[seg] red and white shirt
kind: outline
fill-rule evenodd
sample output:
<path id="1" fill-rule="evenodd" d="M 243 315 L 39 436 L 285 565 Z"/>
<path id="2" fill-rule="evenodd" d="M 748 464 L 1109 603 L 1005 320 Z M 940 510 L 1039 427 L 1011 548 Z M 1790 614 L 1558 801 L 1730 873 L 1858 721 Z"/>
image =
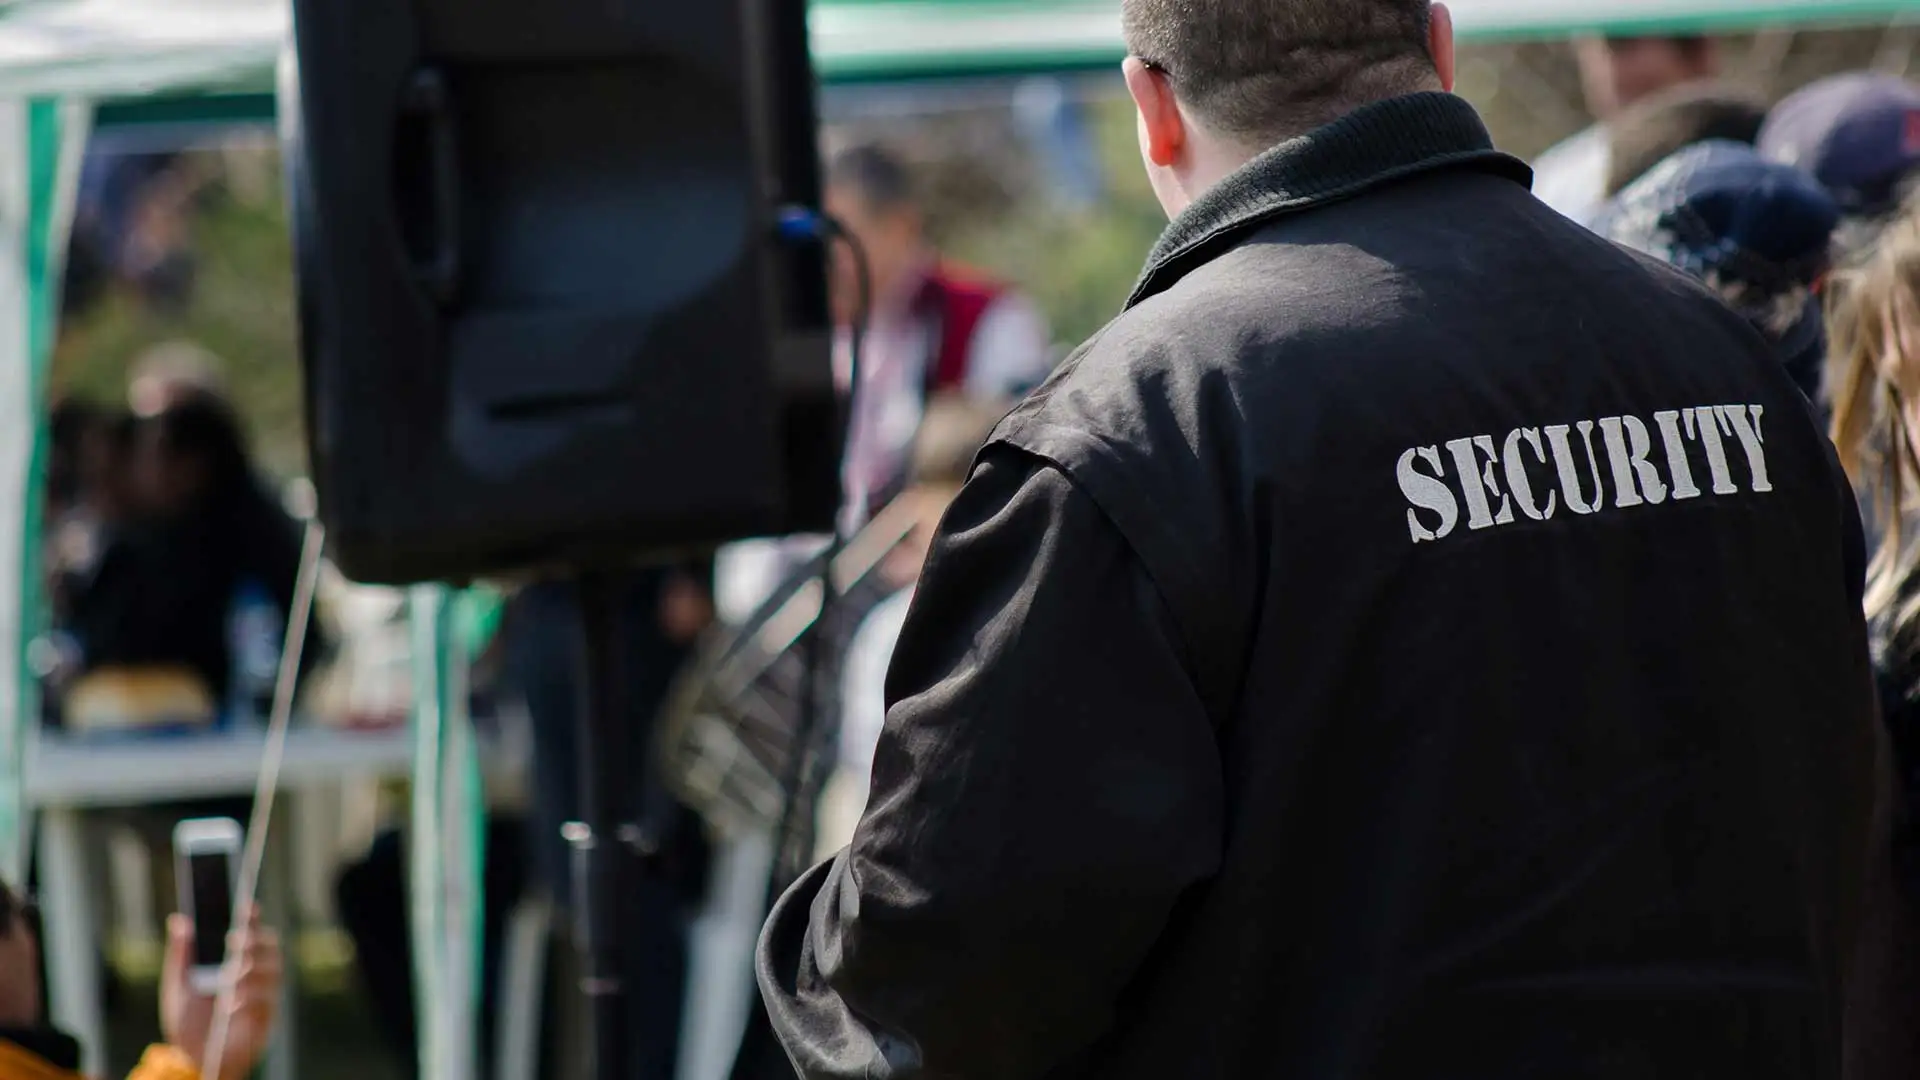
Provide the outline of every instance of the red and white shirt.
<path id="1" fill-rule="evenodd" d="M 861 347 L 861 385 L 856 395 L 843 468 L 847 526 L 863 523 L 873 500 L 897 482 L 904 470 L 930 391 L 954 390 L 985 400 L 1017 400 L 1046 377 L 1054 361 L 1046 320 L 1029 300 L 997 284 L 964 276 L 931 261 L 876 301 Z M 836 369 L 843 388 L 849 383 L 851 337 L 842 331 L 836 345 Z"/>

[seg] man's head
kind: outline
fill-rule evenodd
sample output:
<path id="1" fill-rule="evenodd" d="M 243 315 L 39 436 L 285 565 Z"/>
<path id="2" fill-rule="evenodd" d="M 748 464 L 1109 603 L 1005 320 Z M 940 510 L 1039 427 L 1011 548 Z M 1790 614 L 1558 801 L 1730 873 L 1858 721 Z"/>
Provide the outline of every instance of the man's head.
<path id="1" fill-rule="evenodd" d="M 141 354 L 133 361 L 129 384 L 129 405 L 136 414 L 143 417 L 155 416 L 175 404 L 192 397 L 226 398 L 219 359 L 207 350 L 191 342 L 177 341 L 154 346 Z"/>
<path id="2" fill-rule="evenodd" d="M 1610 161 L 1604 192 L 1610 198 L 1676 152 L 1698 143 L 1718 140 L 1753 145 L 1767 114 L 1766 104 L 1758 96 L 1714 80 L 1697 80 L 1650 95 L 1624 111 L 1609 124 Z"/>
<path id="3" fill-rule="evenodd" d="M 884 146 L 868 143 L 845 148 L 831 156 L 826 170 L 825 209 L 851 233 L 867 256 L 872 278 L 870 285 L 875 296 L 883 296 L 926 255 L 926 241 L 912 171 L 899 156 Z M 836 321 L 847 326 L 856 318 L 859 299 L 855 264 L 840 244 L 835 246 L 833 292 Z"/>
<path id="4" fill-rule="evenodd" d="M 1712 39 L 1702 35 L 1682 36 L 1583 37 L 1574 44 L 1588 109 L 1595 116 L 1604 121 L 1652 94 L 1691 80 L 1712 77 L 1718 71 L 1718 53 Z"/>
<path id="5" fill-rule="evenodd" d="M 1128 89 L 1137 107 L 1142 151 L 1151 183 L 1168 215 L 1175 215 L 1203 191 L 1268 146 L 1337 119 L 1363 105 L 1419 90 L 1451 90 L 1453 75 L 1452 25 L 1445 7 L 1422 0 L 1122 0 L 1123 29 L 1130 55 L 1124 67 Z"/>
<path id="6" fill-rule="evenodd" d="M 167 517 L 234 498 L 251 482 L 245 439 L 239 420 L 224 403 L 208 398 L 189 397 L 142 421 L 137 454 L 137 487 L 143 508 Z"/>

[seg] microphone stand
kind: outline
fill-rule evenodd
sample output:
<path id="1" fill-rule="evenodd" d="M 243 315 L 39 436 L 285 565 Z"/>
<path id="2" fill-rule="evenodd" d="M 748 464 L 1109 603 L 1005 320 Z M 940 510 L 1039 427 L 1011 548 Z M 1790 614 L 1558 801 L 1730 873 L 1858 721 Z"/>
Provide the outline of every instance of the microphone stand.
<path id="1" fill-rule="evenodd" d="M 580 819 L 565 826 L 564 835 L 571 848 L 577 944 L 583 964 L 579 986 L 591 1010 L 590 1075 L 596 1080 L 631 1080 L 633 1072 L 628 990 L 622 978 L 630 950 L 619 914 L 621 900 L 652 843 L 634 818 L 637 801 L 627 794 L 644 779 L 633 774 L 633 707 L 624 668 L 632 656 L 630 630 L 624 609 L 632 576 L 613 570 L 588 570 L 577 575 L 577 596 L 583 640 L 580 664 L 580 706 L 576 719 L 577 776 L 580 786 Z"/>

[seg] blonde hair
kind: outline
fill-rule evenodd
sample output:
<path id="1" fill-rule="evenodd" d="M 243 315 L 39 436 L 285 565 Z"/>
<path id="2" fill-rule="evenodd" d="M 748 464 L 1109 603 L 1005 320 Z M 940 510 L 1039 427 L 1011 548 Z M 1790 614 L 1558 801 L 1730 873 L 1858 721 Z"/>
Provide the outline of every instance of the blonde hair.
<path id="1" fill-rule="evenodd" d="M 1881 625 L 1889 639 L 1907 639 L 1920 621 L 1920 591 L 1904 588 L 1920 563 L 1920 546 L 1909 548 L 1904 512 L 1920 489 L 1920 466 L 1909 431 L 1909 406 L 1920 405 L 1920 353 L 1905 355 L 1899 327 L 1905 326 L 1920 343 L 1920 202 L 1911 202 L 1887 222 L 1876 243 L 1855 262 L 1834 274 L 1828 293 L 1829 351 L 1826 392 L 1834 410 L 1830 432 L 1842 465 L 1856 489 L 1866 492 L 1880 521 L 1880 543 L 1867 572 L 1866 614 Z"/>

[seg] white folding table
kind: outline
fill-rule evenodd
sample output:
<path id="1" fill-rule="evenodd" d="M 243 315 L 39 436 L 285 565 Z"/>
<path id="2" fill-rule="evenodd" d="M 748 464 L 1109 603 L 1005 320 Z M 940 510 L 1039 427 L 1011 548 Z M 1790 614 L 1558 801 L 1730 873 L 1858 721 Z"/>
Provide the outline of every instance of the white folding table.
<path id="1" fill-rule="evenodd" d="M 82 1073 L 97 1077 L 105 1075 L 105 1021 L 98 958 L 99 938 L 90 861 L 84 848 L 83 811 L 214 797 L 250 796 L 254 791 L 265 747 L 265 732 L 254 730 L 199 735 L 79 739 L 44 730 L 30 743 L 24 769 L 25 802 L 37 814 L 41 864 L 40 892 L 49 978 L 48 999 L 52 1020 L 78 1039 L 83 1049 Z M 364 732 L 298 723 L 289 731 L 279 788 L 291 795 L 356 779 L 404 779 L 411 775 L 414 744 L 408 728 Z M 292 1009 L 283 1009 L 268 1064 L 268 1080 L 291 1080 L 296 1024 Z M 269 858 L 285 866 L 283 850 Z"/>

